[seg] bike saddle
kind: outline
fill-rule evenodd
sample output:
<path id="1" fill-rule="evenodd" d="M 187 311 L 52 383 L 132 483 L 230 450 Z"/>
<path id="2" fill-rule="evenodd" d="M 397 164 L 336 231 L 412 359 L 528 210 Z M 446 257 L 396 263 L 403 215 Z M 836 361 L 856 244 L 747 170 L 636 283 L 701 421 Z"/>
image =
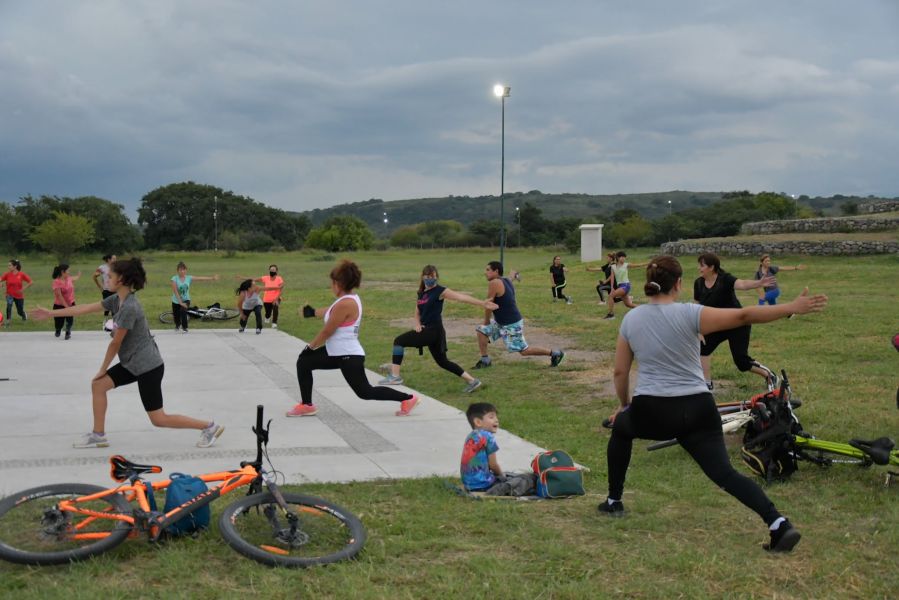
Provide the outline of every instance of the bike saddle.
<path id="1" fill-rule="evenodd" d="M 854 439 L 850 440 L 849 444 L 869 455 L 876 464 L 883 465 L 889 464 L 890 460 L 890 453 L 895 446 L 895 442 L 891 439 L 886 437 L 882 437 L 875 440 L 869 441 Z"/>
<path id="2" fill-rule="evenodd" d="M 137 464 L 130 461 L 120 455 L 115 455 L 109 458 L 111 468 L 110 475 L 112 479 L 118 482 L 123 482 L 129 480 L 132 476 L 139 475 L 146 473 L 162 473 L 162 468 L 158 466 Z"/>

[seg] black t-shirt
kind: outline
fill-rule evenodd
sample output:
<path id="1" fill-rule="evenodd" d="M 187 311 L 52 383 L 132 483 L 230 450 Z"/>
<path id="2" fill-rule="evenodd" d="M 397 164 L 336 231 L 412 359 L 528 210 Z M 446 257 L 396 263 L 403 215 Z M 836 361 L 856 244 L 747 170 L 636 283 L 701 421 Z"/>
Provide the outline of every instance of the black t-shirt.
<path id="1" fill-rule="evenodd" d="M 559 266 L 551 265 L 548 270 L 552 273 L 553 280 L 557 286 L 565 282 L 564 264 L 560 264 Z"/>
<path id="2" fill-rule="evenodd" d="M 439 298 L 446 289 L 445 287 L 439 285 L 418 294 L 418 299 L 417 303 L 418 307 L 420 324 L 425 327 L 433 326 L 437 324 L 442 324 L 442 316 L 443 300 Z"/>
<path id="3" fill-rule="evenodd" d="M 697 278 L 694 283 L 694 293 L 693 298 L 704 306 L 719 308 L 741 308 L 742 306 L 736 296 L 734 286 L 738 278 L 724 271 L 720 271 L 714 284 L 711 288 L 706 287 L 705 280 L 701 277 Z"/>

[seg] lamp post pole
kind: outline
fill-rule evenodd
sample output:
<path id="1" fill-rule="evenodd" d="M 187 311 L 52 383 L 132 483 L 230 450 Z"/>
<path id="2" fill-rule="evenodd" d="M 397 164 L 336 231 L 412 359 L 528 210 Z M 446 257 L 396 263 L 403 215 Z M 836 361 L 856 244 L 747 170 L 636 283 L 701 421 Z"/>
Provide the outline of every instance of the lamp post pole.
<path id="1" fill-rule="evenodd" d="M 386 212 L 383 213 L 384 233 L 385 239 L 387 238 L 388 228 L 388 217 Z"/>
<path id="2" fill-rule="evenodd" d="M 515 211 L 516 209 L 516 218 L 518 226 L 518 244 L 519 250 L 521 247 L 521 218 L 520 207 L 516 205 Z"/>
<path id="3" fill-rule="evenodd" d="M 214 209 L 213 213 L 214 223 L 214 252 L 218 252 L 217 243 L 217 196 L 214 196 Z"/>
<path id="4" fill-rule="evenodd" d="M 505 230 L 504 213 L 504 112 L 505 98 L 510 97 L 510 87 L 499 84 L 494 86 L 494 94 L 501 98 L 501 183 L 500 206 L 500 263 L 504 263 Z"/>

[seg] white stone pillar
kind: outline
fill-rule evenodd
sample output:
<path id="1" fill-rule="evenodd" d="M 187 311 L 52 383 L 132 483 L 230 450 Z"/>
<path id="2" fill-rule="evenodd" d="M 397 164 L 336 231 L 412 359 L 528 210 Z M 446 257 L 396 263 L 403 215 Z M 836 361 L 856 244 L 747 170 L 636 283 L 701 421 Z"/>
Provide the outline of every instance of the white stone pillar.
<path id="1" fill-rule="evenodd" d="M 603 256 L 602 251 L 602 234 L 603 224 L 584 224 L 579 227 L 581 234 L 581 261 L 583 263 L 600 260 Z"/>

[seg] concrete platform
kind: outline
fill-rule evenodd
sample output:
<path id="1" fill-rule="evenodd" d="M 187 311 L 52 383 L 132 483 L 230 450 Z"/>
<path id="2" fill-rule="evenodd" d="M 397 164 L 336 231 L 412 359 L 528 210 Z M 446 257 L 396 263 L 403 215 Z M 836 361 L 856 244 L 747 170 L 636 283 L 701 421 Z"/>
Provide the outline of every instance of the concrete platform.
<path id="1" fill-rule="evenodd" d="M 102 332 L 75 331 L 71 340 L 56 339 L 50 332 L 0 334 L 0 497 L 37 485 L 66 482 L 110 485 L 108 456 L 119 453 L 136 462 L 158 464 L 167 472 L 195 473 L 237 468 L 240 461 L 255 458 L 255 439 L 249 428 L 254 424 L 256 404 L 264 404 L 267 419 L 272 419 L 269 453 L 275 467 L 285 475 L 288 483 L 349 481 L 458 475 L 462 444 L 470 428 L 462 412 L 420 393 L 421 401 L 410 417 L 396 417 L 397 403 L 357 399 L 338 371 L 316 371 L 314 394 L 320 412 L 314 417 L 288 418 L 283 414 L 300 399 L 294 363 L 305 342 L 279 331 L 267 329 L 261 335 L 233 330 L 202 330 L 183 335 L 169 330 L 153 331 L 166 365 L 163 389 L 166 411 L 216 421 L 227 428 L 214 447 L 203 450 L 194 446 L 199 436 L 194 430 L 157 429 L 151 425 L 141 405 L 136 384 L 110 392 L 106 429 L 110 448 L 77 450 L 71 444 L 91 428 L 90 379 L 97 372 L 110 338 Z M 506 470 L 525 470 L 540 448 L 503 430 L 499 431 L 500 462 Z M 472 394 L 472 400 L 490 401 L 487 386 Z M 382 376 L 368 370 L 368 379 L 374 383 Z"/>

